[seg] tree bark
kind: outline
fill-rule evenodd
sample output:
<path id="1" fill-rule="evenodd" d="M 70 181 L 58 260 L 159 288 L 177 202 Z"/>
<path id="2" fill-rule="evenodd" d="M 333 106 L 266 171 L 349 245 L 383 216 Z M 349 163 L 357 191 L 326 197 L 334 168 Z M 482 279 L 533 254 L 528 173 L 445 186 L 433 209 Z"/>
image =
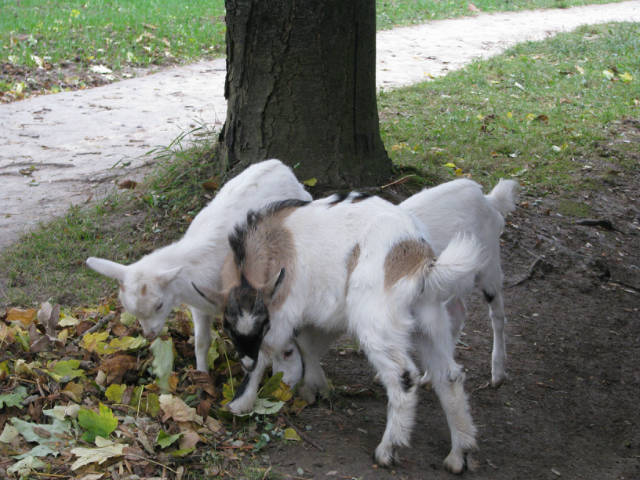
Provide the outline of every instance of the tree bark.
<path id="1" fill-rule="evenodd" d="M 243 166 L 268 158 L 278 158 L 292 167 L 301 180 L 316 178 L 319 185 L 340 188 L 377 185 L 390 177 L 391 164 L 380 137 L 375 82 L 375 0 L 226 0 L 227 71 L 225 94 L 228 101 L 227 118 L 220 136 L 220 151 L 228 166 Z"/>

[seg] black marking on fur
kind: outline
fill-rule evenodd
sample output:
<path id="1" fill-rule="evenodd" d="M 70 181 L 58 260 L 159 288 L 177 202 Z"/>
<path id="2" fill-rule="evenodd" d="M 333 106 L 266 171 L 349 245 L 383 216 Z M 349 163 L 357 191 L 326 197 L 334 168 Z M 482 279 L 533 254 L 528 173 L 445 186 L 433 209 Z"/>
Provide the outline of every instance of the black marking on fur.
<path id="1" fill-rule="evenodd" d="M 402 378 L 402 385 L 405 392 L 408 392 L 414 385 L 413 378 L 412 380 L 411 373 L 407 370 L 405 370 L 402 375 L 401 380 Z"/>
<path id="2" fill-rule="evenodd" d="M 330 202 L 329 201 L 329 206 L 334 206 L 344 201 L 349 195 L 349 193 L 343 192 L 339 192 L 341 193 L 337 193 L 334 195 L 334 199 Z"/>
<path id="3" fill-rule="evenodd" d="M 372 197 L 373 195 L 369 193 L 359 192 L 354 192 L 353 196 L 352 197 L 352 203 L 356 203 L 367 199 Z"/>
<path id="4" fill-rule="evenodd" d="M 194 282 L 191 282 L 191 283 L 193 287 L 197 292 L 200 296 L 201 296 L 207 301 L 213 305 L 217 305 L 217 303 L 208 298 L 196 285 Z"/>
<path id="5" fill-rule="evenodd" d="M 245 375 L 241 383 L 238 387 L 236 391 L 234 396 L 234 400 L 238 398 L 243 394 L 246 389 L 250 379 L 251 375 L 250 372 L 249 374 L 245 374 Z"/>
<path id="6" fill-rule="evenodd" d="M 482 292 L 487 303 L 492 303 L 495 297 L 495 294 L 490 293 L 484 290 Z"/>
<path id="7" fill-rule="evenodd" d="M 288 199 L 270 203 L 261 210 L 251 210 L 247 213 L 246 222 L 236 225 L 228 238 L 231 249 L 234 254 L 235 261 L 238 266 L 242 266 L 246 257 L 245 244 L 247 236 L 250 231 L 255 229 L 262 219 L 271 216 L 280 211 L 287 208 L 295 208 L 302 207 L 310 203 L 311 201 L 295 199 Z"/>

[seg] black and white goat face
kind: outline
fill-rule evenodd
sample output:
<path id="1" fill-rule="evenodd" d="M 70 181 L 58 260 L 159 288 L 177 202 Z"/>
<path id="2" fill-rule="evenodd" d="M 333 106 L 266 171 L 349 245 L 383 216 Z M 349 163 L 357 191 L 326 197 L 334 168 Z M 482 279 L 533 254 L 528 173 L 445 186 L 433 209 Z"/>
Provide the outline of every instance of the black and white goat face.
<path id="1" fill-rule="evenodd" d="M 243 367 L 247 371 L 252 371 L 255 366 L 263 339 L 269 329 L 269 312 L 265 304 L 263 292 L 254 288 L 243 279 L 242 284 L 232 289 L 229 293 L 228 299 L 223 318 L 223 327 L 233 342 Z"/>

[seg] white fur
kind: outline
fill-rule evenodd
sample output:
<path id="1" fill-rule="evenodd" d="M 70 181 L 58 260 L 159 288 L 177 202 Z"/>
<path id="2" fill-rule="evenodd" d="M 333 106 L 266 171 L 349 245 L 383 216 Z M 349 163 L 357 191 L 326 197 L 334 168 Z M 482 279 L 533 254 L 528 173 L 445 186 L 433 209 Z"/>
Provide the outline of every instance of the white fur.
<path id="1" fill-rule="evenodd" d="M 334 205 L 335 197 L 328 197 L 295 210 L 282 221 L 293 237 L 295 248 L 294 268 L 285 272 L 294 278 L 287 296 L 277 308 L 270 308 L 270 329 L 264 338 L 255 368 L 249 375 L 247 386 L 243 393 L 228 405 L 232 412 L 241 413 L 251 409 L 256 398 L 258 385 L 272 354 L 288 348 L 295 330 L 304 327 L 315 333 L 301 337 L 300 349 L 308 368 L 305 373 L 304 384 L 313 388 L 322 387 L 327 383 L 317 360 L 318 351 L 306 342 L 326 344 L 336 335 L 346 331 L 356 338 L 386 388 L 388 399 L 388 417 L 384 435 L 375 452 L 375 460 L 383 466 L 393 462 L 394 447 L 408 445 L 417 404 L 417 385 L 421 371 L 428 369 L 445 410 L 452 437 L 452 449 L 444 465 L 459 473 L 464 462 L 464 452 L 475 446 L 475 431 L 462 385 L 463 375 L 454 360 L 449 318 L 443 301 L 456 293 L 458 284 L 472 282 L 473 275 L 483 264 L 483 253 L 476 240 L 469 236 L 461 236 L 452 241 L 435 264 L 429 264 L 413 275 L 401 277 L 393 286 L 385 286 L 385 258 L 395 244 L 407 240 L 421 241 L 425 237 L 412 217 L 404 210 L 376 197 L 353 203 L 353 197 Z M 419 367 L 414 363 L 414 337 L 419 333 L 425 340 L 419 362 L 427 362 Z M 360 247 L 359 260 L 349 276 L 346 261 L 356 244 Z M 251 271 L 250 259 L 245 259 L 244 271 Z M 262 278 L 267 278 L 272 274 L 266 271 Z"/>
<path id="2" fill-rule="evenodd" d="M 518 185 L 515 181 L 501 179 L 488 195 L 483 195 L 480 185 L 468 179 L 458 179 L 417 193 L 400 204 L 400 207 L 410 212 L 423 226 L 429 234 L 430 241 L 435 251 L 439 252 L 457 235 L 461 233 L 473 234 L 479 241 L 487 256 L 487 262 L 476 273 L 476 284 L 483 291 L 494 298 L 489 304 L 489 313 L 493 330 L 492 372 L 492 384 L 498 387 L 506 378 L 506 350 L 504 333 L 505 319 L 503 303 L 503 276 L 500 257 L 500 237 L 504 227 L 504 218 L 515 209 L 518 189 Z M 454 338 L 458 337 L 465 320 L 465 312 L 461 297 L 469 293 L 471 288 L 462 288 L 457 297 L 449 303 L 448 307 L 452 320 Z"/>
<path id="3" fill-rule="evenodd" d="M 190 305 L 194 323 L 196 361 L 198 370 L 207 371 L 207 352 L 211 343 L 210 330 L 213 316 L 218 312 L 218 306 L 210 304 L 193 289 L 191 284 L 219 286 L 222 265 L 230 250 L 227 238 L 235 224 L 245 219 L 248 210 L 257 209 L 273 201 L 291 198 L 311 201 L 311 197 L 297 180 L 290 168 L 274 158 L 252 165 L 225 184 L 215 197 L 193 220 L 183 237 L 175 243 L 156 250 L 130 265 L 126 266 L 108 260 L 92 257 L 87 259 L 87 265 L 98 272 L 118 280 L 120 284 L 120 299 L 125 309 L 135 315 L 140 322 L 146 336 L 155 336 L 160 333 L 172 308 L 182 303 Z M 146 286 L 144 295 L 142 285 Z"/>
<path id="4" fill-rule="evenodd" d="M 475 282 L 479 288 L 493 296 L 493 300 L 488 304 L 493 331 L 492 374 L 492 384 L 497 387 L 506 379 L 506 350 L 504 333 L 505 319 L 503 303 L 503 276 L 500 258 L 500 238 L 504 225 L 504 217 L 515 209 L 518 189 L 517 181 L 501 179 L 488 195 L 483 195 L 480 184 L 467 179 L 459 179 L 419 192 L 398 205 L 413 215 L 422 226 L 433 249 L 439 254 L 456 236 L 466 233 L 474 235 L 481 245 L 486 255 L 486 261 L 476 273 Z M 446 304 L 452 322 L 452 335 L 457 339 L 465 321 L 465 308 L 461 298 L 470 292 L 472 285 L 459 284 L 456 297 Z M 290 385 L 296 385 L 301 379 L 301 358 L 295 351 L 285 359 L 280 355 L 274 356 L 274 370 L 283 371 L 283 380 Z M 314 361 L 318 362 L 330 342 L 303 339 L 307 332 L 303 331 L 297 342 L 314 345 L 315 355 Z M 305 363 L 305 368 L 315 373 L 315 378 L 324 378 L 324 374 L 319 367 Z M 300 392 L 309 400 L 316 396 L 316 392 L 305 385 Z M 429 380 L 429 372 L 425 372 L 423 383 Z M 456 264 L 455 258 L 449 258 L 446 263 Z M 451 255 L 457 250 L 450 249 Z"/>

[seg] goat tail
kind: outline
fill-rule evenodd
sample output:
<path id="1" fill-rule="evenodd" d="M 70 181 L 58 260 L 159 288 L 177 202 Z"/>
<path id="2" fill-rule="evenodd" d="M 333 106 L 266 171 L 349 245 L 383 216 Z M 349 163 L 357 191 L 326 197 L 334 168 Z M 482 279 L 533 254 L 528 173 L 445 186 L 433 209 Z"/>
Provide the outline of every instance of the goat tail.
<path id="1" fill-rule="evenodd" d="M 461 296 L 470 291 L 473 287 L 476 273 L 484 266 L 487 260 L 484 250 L 475 236 L 458 234 L 449 243 L 438 258 L 436 262 L 424 270 L 424 290 L 429 295 L 433 295 L 440 301 L 444 301 L 453 296 Z"/>
<path id="2" fill-rule="evenodd" d="M 487 201 L 505 218 L 510 213 L 515 210 L 518 197 L 519 185 L 516 181 L 510 180 L 500 179 L 498 184 L 486 196 Z"/>

